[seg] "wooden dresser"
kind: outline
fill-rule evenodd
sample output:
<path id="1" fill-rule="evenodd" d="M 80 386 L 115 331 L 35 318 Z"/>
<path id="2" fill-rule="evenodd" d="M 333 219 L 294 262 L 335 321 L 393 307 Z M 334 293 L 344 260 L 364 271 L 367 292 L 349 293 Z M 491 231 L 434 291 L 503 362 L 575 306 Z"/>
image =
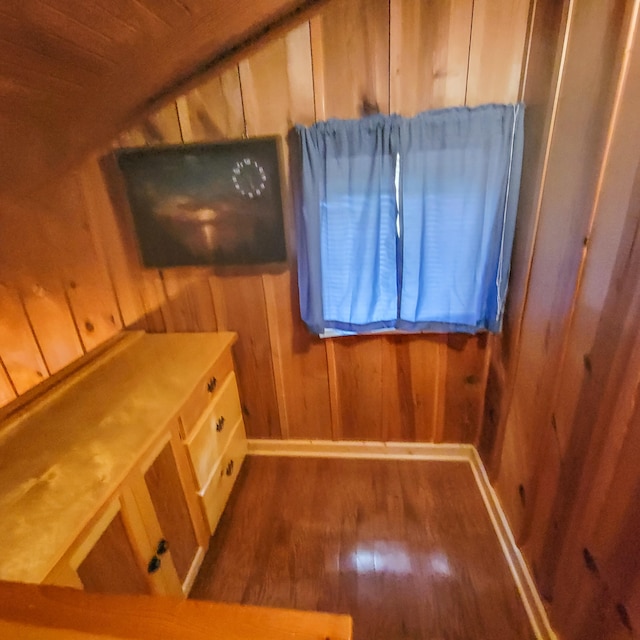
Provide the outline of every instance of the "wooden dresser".
<path id="1" fill-rule="evenodd" d="M 75 586 L 91 592 L 180 595 L 188 593 L 246 453 L 246 439 L 230 349 L 237 338 L 234 333 L 152 334 L 129 333 L 108 350 L 72 374 L 2 425 L 0 439 L 0 580 Z"/>

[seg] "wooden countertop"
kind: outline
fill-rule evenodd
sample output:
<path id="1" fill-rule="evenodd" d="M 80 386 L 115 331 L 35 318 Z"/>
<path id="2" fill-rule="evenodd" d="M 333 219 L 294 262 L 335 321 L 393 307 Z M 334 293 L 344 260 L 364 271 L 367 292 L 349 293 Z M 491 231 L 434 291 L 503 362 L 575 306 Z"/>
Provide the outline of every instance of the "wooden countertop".
<path id="1" fill-rule="evenodd" d="M 216 358 L 236 340 L 235 333 L 151 334 L 135 332 L 63 381 L 24 412 L 2 425 L 0 436 L 0 579 L 40 583 L 97 511 L 111 496 L 149 447 L 154 444 Z"/>
<path id="2" fill-rule="evenodd" d="M 352 622 L 350 616 L 217 603 L 153 596 L 124 596 L 89 594 L 69 588 L 0 582 L 0 637 L 28 640 L 80 640 L 99 639 L 173 640 L 350 640 L 352 636 Z"/>

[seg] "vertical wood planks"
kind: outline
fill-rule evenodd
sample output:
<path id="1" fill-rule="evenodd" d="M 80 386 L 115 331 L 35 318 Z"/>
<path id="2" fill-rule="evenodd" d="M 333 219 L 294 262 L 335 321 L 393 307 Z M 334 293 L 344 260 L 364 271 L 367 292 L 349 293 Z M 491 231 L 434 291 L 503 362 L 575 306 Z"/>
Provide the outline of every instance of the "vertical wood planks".
<path id="1" fill-rule="evenodd" d="M 618 95 L 620 108 L 616 110 L 594 205 L 594 227 L 582 279 L 577 293 L 572 323 L 565 340 L 566 354 L 559 376 L 552 408 L 558 442 L 564 465 L 556 485 L 552 508 L 548 509 L 549 495 L 541 495 L 532 518 L 536 526 L 535 547 L 544 560 L 543 577 L 549 581 L 559 574 L 558 565 L 563 543 L 570 544 L 569 530 L 572 517 L 579 518 L 582 510 L 577 510 L 580 497 L 590 496 L 595 488 L 592 484 L 593 469 L 603 463 L 608 438 L 615 442 L 623 438 L 628 417 L 620 416 L 614 411 L 629 382 L 635 380 L 637 370 L 632 355 L 640 312 L 640 292 L 637 286 L 637 275 L 640 271 L 640 257 L 636 248 L 640 231 L 640 157 L 637 153 L 640 129 L 635 123 L 635 109 L 640 91 L 637 72 L 640 61 L 640 46 L 635 45 L 634 72 L 627 74 L 628 84 Z M 550 544 L 549 520 L 559 523 L 560 529 Z M 632 383 L 632 392 L 627 392 L 627 406 L 634 405 L 636 385 Z M 545 467 L 540 463 L 538 476 L 544 479 Z M 594 304 L 600 314 L 594 316 Z M 636 162 L 628 162 L 635 155 Z"/>
<path id="2" fill-rule="evenodd" d="M 280 274 L 264 274 L 263 280 L 270 333 L 274 375 L 283 435 L 310 438 L 331 438 L 326 358 L 324 347 L 319 339 L 310 335 L 303 324 L 299 314 L 295 254 L 295 226 L 289 180 L 289 152 L 286 138 L 294 123 L 312 124 L 314 112 L 309 25 L 304 24 L 239 64 L 248 135 L 282 135 L 283 205 L 289 258 L 288 269 Z"/>
<path id="3" fill-rule="evenodd" d="M 449 334 L 447 342 L 446 393 L 444 401 L 444 424 L 442 440 L 448 442 L 462 442 L 476 444 L 479 436 L 482 419 L 488 369 L 487 334 L 472 336 L 457 334 Z"/>
<path id="4" fill-rule="evenodd" d="M 625 346 L 631 353 L 627 369 L 630 373 L 619 387 L 614 407 L 609 415 L 600 416 L 601 424 L 610 423 L 605 439 L 591 443 L 587 466 L 588 470 L 579 486 L 575 501 L 578 506 L 564 540 L 553 592 L 554 602 L 554 614 L 563 633 L 574 637 L 587 619 L 593 624 L 592 612 L 608 607 L 612 609 L 619 603 L 624 603 L 636 627 L 638 610 L 629 605 L 626 580 L 634 575 L 629 566 L 638 560 L 633 556 L 634 542 L 626 538 L 625 521 L 630 522 L 636 537 L 638 525 L 636 504 L 640 479 L 637 472 L 637 449 L 640 444 L 640 424 L 637 404 L 634 400 L 640 381 L 640 343 L 636 337 L 633 346 Z M 599 570 L 595 576 L 585 564 L 584 549 L 588 550 Z M 608 634 L 600 629 L 600 638 Z M 584 580 L 576 581 L 576 576 L 581 576 Z M 581 586 L 576 595 L 576 583 Z"/>
<path id="5" fill-rule="evenodd" d="M 559 400 L 554 408 L 559 437 L 564 451 L 568 434 L 565 430 L 572 422 L 575 415 L 579 382 L 589 374 L 585 369 L 584 354 L 590 353 L 597 331 L 598 317 L 593 314 L 592 309 L 603 309 L 613 282 L 617 284 L 618 291 L 622 293 L 622 279 L 628 275 L 637 225 L 633 216 L 640 210 L 640 185 L 639 158 L 634 162 L 634 155 L 640 147 L 640 121 L 637 117 L 637 107 L 640 102 L 640 83 L 633 80 L 640 76 L 640 43 L 630 48 L 629 62 L 618 89 L 618 94 L 610 127 L 604 159 L 593 206 L 593 221 L 572 320 L 570 343 L 565 353 L 564 369 L 559 378 L 561 386 L 557 394 Z M 626 256 L 625 270 L 620 268 L 618 254 Z"/>
<path id="6" fill-rule="evenodd" d="M 4 390 L 3 394 L 7 401 L 16 393 L 21 394 L 33 387 L 48 375 L 46 366 L 34 336 L 20 298 L 16 291 L 0 283 L 0 299 L 2 311 L 0 322 L 0 358 L 3 364 L 3 379 L 10 378 L 13 389 L 3 385 Z"/>
<path id="7" fill-rule="evenodd" d="M 273 359 L 271 348 L 264 289 L 260 272 L 253 268 L 232 269 L 226 268 L 217 270 L 209 276 L 209 285 L 213 300 L 218 329 L 233 330 L 238 332 L 240 339 L 234 351 L 237 365 L 239 386 L 246 428 L 250 437 L 279 437 L 281 433 L 278 405 L 272 366 Z M 221 77 L 210 79 L 178 100 L 180 121 L 183 135 L 192 135 L 194 141 L 210 142 L 243 137 L 246 128 L 239 69 L 235 67 L 224 72 Z"/>
<path id="8" fill-rule="evenodd" d="M 161 307 L 164 315 L 170 318 L 169 322 L 171 327 L 171 332 L 215 331 L 217 328 L 216 319 L 211 292 L 205 270 L 201 269 L 180 268 L 178 269 L 163 269 L 159 273 L 162 290 L 166 303 Z"/>
<path id="9" fill-rule="evenodd" d="M 445 401 L 446 336 L 396 336 L 384 338 L 389 344 L 383 351 L 382 408 L 382 440 L 387 441 L 438 441 L 442 439 Z"/>
<path id="10" fill-rule="evenodd" d="M 57 263 L 64 285 L 67 298 L 84 351 L 88 351 L 101 344 L 120 330 L 122 326 L 112 285 L 104 261 L 100 260 L 90 230 L 80 183 L 76 174 L 72 173 L 57 185 L 53 194 L 47 194 L 47 201 L 38 201 L 45 215 L 43 222 L 50 243 L 58 255 Z M 56 206 L 50 207 L 48 198 L 53 195 Z"/>
<path id="11" fill-rule="evenodd" d="M 529 27 L 529 39 L 525 62 L 523 62 L 523 88 L 521 97 L 526 106 L 525 117 L 525 144 L 516 233 L 514 241 L 507 307 L 505 314 L 505 334 L 502 339 L 503 356 L 508 362 L 516 350 L 525 297 L 540 209 L 540 188 L 547 166 L 550 132 L 556 112 L 557 81 L 562 61 L 563 36 L 567 21 L 568 4 L 549 0 L 536 0 Z"/>
<path id="12" fill-rule="evenodd" d="M 316 118 L 355 118 L 377 112 L 389 113 L 389 0 L 347 2 L 340 0 L 329 4 L 311 23 L 314 88 L 322 87 L 323 94 L 315 98 Z M 334 423 L 333 432 L 335 438 L 381 440 L 383 436 L 382 398 L 385 381 L 383 363 L 394 356 L 387 351 L 394 346 L 383 338 L 349 339 L 335 339 L 327 349 L 330 390 Z"/>
<path id="13" fill-rule="evenodd" d="M 576 469 L 583 463 L 580 483 L 575 492 L 573 515 L 564 535 L 554 587 L 556 615 L 570 634 L 587 617 L 593 601 L 600 597 L 599 607 L 606 596 L 614 601 L 607 603 L 611 609 L 622 604 L 631 617 L 631 624 L 635 629 L 640 622 L 630 594 L 632 586 L 621 579 L 632 575 L 628 565 L 638 560 L 629 553 L 634 543 L 624 537 L 631 531 L 637 533 L 640 524 L 635 514 L 640 480 L 637 471 L 637 449 L 640 439 L 640 422 L 635 399 L 640 381 L 640 344 L 637 339 L 638 308 L 633 305 L 626 324 L 632 335 L 625 338 L 625 332 L 619 330 L 606 342 L 629 355 L 622 381 L 613 388 L 613 397 L 603 391 L 596 428 L 582 460 L 575 458 L 576 446 L 570 444 L 585 426 L 581 417 L 584 403 L 579 390 L 609 367 L 604 363 L 595 361 L 592 356 L 600 347 L 602 329 L 597 325 L 605 323 L 615 327 L 626 301 L 638 296 L 637 278 L 638 264 L 636 247 L 640 207 L 640 127 L 636 115 L 640 91 L 640 34 L 637 24 L 627 45 L 627 65 L 623 71 L 595 208 L 595 220 L 580 290 L 578 294 L 568 353 L 589 353 L 593 369 L 586 372 L 582 361 L 577 369 L 573 357 L 566 357 L 554 411 L 562 447 Z M 597 559 L 600 575 L 591 578 L 590 583 L 599 582 L 597 595 L 587 593 L 574 604 L 569 581 L 563 577 L 585 574 L 580 551 L 586 547 Z M 557 495 L 567 494 L 577 474 L 561 484 L 559 478 L 553 488 Z M 599 316 L 594 315 L 593 308 L 602 309 Z M 544 522 L 533 522 L 544 529 Z"/>
<path id="14" fill-rule="evenodd" d="M 165 144 L 178 144 L 182 142 L 180 126 L 178 120 L 177 107 L 175 101 L 170 103 L 151 114 L 140 124 L 127 131 L 119 137 L 119 146 L 123 147 Z"/>
<path id="15" fill-rule="evenodd" d="M 44 376 L 59 370 L 83 353 L 79 336 L 62 282 L 60 252 L 64 249 L 73 251 L 74 247 L 64 239 L 57 242 L 51 236 L 62 235 L 64 231 L 64 202 L 57 202 L 55 192 L 35 195 L 31 200 L 5 201 L 0 207 L 0 222 L 3 238 L 10 239 L 2 248 L 2 270 L 4 283 L 17 292 L 24 308 L 26 318 L 46 365 Z M 60 212 L 55 208 L 56 203 L 60 208 Z"/>
<path id="16" fill-rule="evenodd" d="M 389 0 L 335 0 L 326 6 L 318 16 L 312 19 L 314 75 L 321 75 L 324 92 L 322 99 L 325 115 L 316 117 L 355 118 L 374 112 L 389 113 Z"/>
<path id="17" fill-rule="evenodd" d="M 512 262 L 502 335 L 493 341 L 491 370 L 492 390 L 486 399 L 485 421 L 480 446 L 480 453 L 491 476 L 497 475 L 503 441 L 505 434 L 508 406 L 513 386 L 513 374 L 517 360 L 523 312 L 528 289 L 535 236 L 539 221 L 541 187 L 547 167 L 550 131 L 555 118 L 557 102 L 557 80 L 562 61 L 563 42 L 569 4 L 549 0 L 537 0 L 533 5 L 526 58 L 522 98 L 526 106 L 525 119 L 525 147 L 517 222 L 512 257 Z"/>
<path id="18" fill-rule="evenodd" d="M 181 268 L 161 270 L 161 280 L 166 301 L 166 308 L 171 318 L 171 331 L 180 332 L 215 331 L 217 327 L 216 317 L 211 290 L 209 286 L 206 270 L 195 268 Z"/>
<path id="19" fill-rule="evenodd" d="M 231 269 L 220 269 L 210 274 L 208 280 L 218 329 L 237 331 L 240 338 L 234 350 L 244 419 L 249 437 L 278 437 L 281 433 L 271 364 L 272 360 L 261 276 L 252 269 L 243 269 L 236 273 Z M 217 77 L 210 78 L 178 100 L 178 109 L 184 142 L 213 142 L 242 137 L 246 131 L 239 71 L 235 65 Z"/>
<path id="20" fill-rule="evenodd" d="M 203 268 L 173 268 L 161 270 L 145 269 L 139 273 L 139 286 L 147 317 L 147 324 L 150 330 L 177 332 L 210 331 L 217 329 L 216 316 L 209 282 L 210 270 Z M 197 90 L 175 102 L 170 103 L 151 115 L 140 125 L 127 134 L 130 139 L 138 140 L 142 138 L 147 145 L 166 144 L 177 144 L 194 141 L 194 136 L 203 136 L 203 126 L 207 124 L 206 111 L 203 116 L 199 110 L 203 102 L 202 93 L 206 96 L 215 95 L 209 87 L 204 86 L 202 91 Z M 129 215 L 125 222 L 127 236 L 131 237 L 129 252 L 133 251 L 134 238 Z M 190 101 L 194 104 L 194 115 L 191 119 L 189 107 Z M 225 82 L 218 82 L 217 86 L 224 87 Z"/>
<path id="21" fill-rule="evenodd" d="M 390 99 L 391 112 L 410 117 L 424 110 L 463 105 L 466 92 L 472 20 L 473 0 L 454 0 L 444 3 L 426 3 L 413 0 L 391 0 L 390 35 L 390 64 L 391 68 Z"/>
<path id="22" fill-rule="evenodd" d="M 142 267 L 141 258 L 137 246 L 133 221 L 125 193 L 124 183 L 116 167 L 111 166 L 108 176 L 112 187 L 112 200 L 118 211 L 119 225 L 126 250 L 132 263 L 138 264 L 137 282 L 145 314 L 145 321 L 147 330 L 156 332 L 175 331 L 177 326 L 182 326 L 180 318 L 174 319 L 171 314 L 171 307 L 167 299 L 161 272 L 156 269 L 146 269 Z M 182 138 L 176 103 L 172 102 L 151 114 L 139 125 L 129 130 L 119 137 L 119 146 L 151 146 L 165 144 L 181 144 Z"/>
<path id="23" fill-rule="evenodd" d="M 487 103 L 510 103 L 518 100 L 531 2 L 527 0 L 511 0 L 503 2 L 493 2 L 489 0 L 474 0 L 472 7 L 472 22 L 468 56 L 467 78 L 464 104 L 471 107 Z M 448 384 L 453 385 L 447 396 L 449 403 L 447 422 L 450 438 L 455 441 L 461 438 L 465 441 L 480 443 L 480 427 L 483 414 L 477 415 L 477 405 L 483 406 L 490 359 L 494 340 L 487 343 L 468 345 L 461 351 L 449 349 L 449 356 L 453 358 L 452 366 L 448 369 Z M 469 349 L 476 352 L 476 358 L 484 359 L 484 365 L 479 366 Z"/>
<path id="24" fill-rule="evenodd" d="M 85 196 L 90 212 L 94 234 L 100 239 L 119 304 L 120 310 L 125 326 L 140 326 L 151 332 L 165 332 L 166 326 L 162 311 L 166 302 L 157 270 L 143 268 L 135 234 L 133 221 L 126 196 L 124 182 L 113 156 L 105 156 L 99 160 L 99 165 L 93 168 L 85 167 L 83 178 L 85 182 Z M 102 178 L 103 183 L 102 194 L 97 183 Z"/>
<path id="25" fill-rule="evenodd" d="M 530 4 L 529 0 L 505 0 L 498 2 L 494 0 L 473 0 L 473 22 L 469 55 L 469 65 L 466 98 L 465 103 L 469 106 L 492 102 L 505 103 L 516 102 L 519 97 L 519 91 Z"/>
<path id="26" fill-rule="evenodd" d="M 0 407 L 7 404 L 17 397 L 17 392 L 10 379 L 4 364 L 0 357 Z"/>
<path id="27" fill-rule="evenodd" d="M 524 545 L 524 551 L 551 614 L 551 622 L 564 639 L 632 638 L 640 625 L 638 591 L 640 564 L 637 541 L 640 524 L 637 507 L 640 489 L 636 450 L 640 444 L 640 423 L 637 400 L 640 381 L 640 342 L 637 337 L 640 306 L 638 235 L 640 231 L 640 125 L 636 114 L 640 96 L 640 1 L 595 3 L 577 0 L 569 4 L 560 79 L 554 107 L 539 73 L 551 63 L 542 36 L 549 33 L 549 16 L 560 13 L 558 6 L 537 5 L 550 12 L 533 18 L 537 41 L 532 43 L 525 89 L 548 103 L 536 116 L 536 131 L 551 130 L 547 158 L 537 146 L 537 171 L 528 178 L 542 186 L 525 185 L 526 201 L 541 188 L 536 224 L 527 227 L 528 240 L 536 237 L 530 274 L 519 264 L 518 286 L 529 278 L 528 288 L 517 293 L 524 309 L 521 336 L 511 335 L 505 382 L 515 388 L 510 401 L 497 490 Z M 527 247 L 517 255 L 525 260 Z"/>
<path id="28" fill-rule="evenodd" d="M 336 385 L 338 389 L 341 432 L 341 438 L 349 440 L 368 440 L 381 441 L 383 437 L 383 350 L 380 344 L 382 338 L 367 336 L 335 338 L 333 347 L 335 351 Z"/>
<path id="29" fill-rule="evenodd" d="M 41 274 L 31 285 L 20 288 L 24 307 L 46 363 L 49 373 L 55 373 L 83 354 L 83 350 L 78 328 L 75 323 L 65 291 L 58 279 Z"/>
<path id="30" fill-rule="evenodd" d="M 242 273 L 235 274 L 231 270 L 212 281 L 219 329 L 238 331 L 239 339 L 234 347 L 234 351 L 240 394 L 247 433 L 253 438 L 281 438 L 281 430 L 275 383 L 272 365 L 272 357 L 264 290 L 261 276 Z M 216 302 L 222 298 L 222 307 Z"/>
<path id="31" fill-rule="evenodd" d="M 105 264 L 114 290 L 123 327 L 144 326 L 143 321 L 145 313 L 137 283 L 139 268 L 135 246 L 131 245 L 127 248 L 125 235 L 121 230 L 108 193 L 106 183 L 113 179 L 116 169 L 113 165 L 112 158 L 106 159 L 104 164 L 107 174 L 102 173 L 99 158 L 92 157 L 84 164 L 79 172 L 89 224 L 100 260 Z"/>
<path id="32" fill-rule="evenodd" d="M 585 2 L 576 4 L 571 20 L 571 29 L 561 81 L 557 110 L 540 206 L 540 211 L 525 311 L 522 322 L 522 335 L 514 377 L 514 390 L 505 428 L 505 445 L 510 452 L 519 449 L 528 452 L 524 460 L 503 456 L 498 484 L 502 495 L 513 497 L 505 502 L 513 528 L 519 533 L 532 513 L 528 508 L 525 514 L 513 488 L 521 484 L 531 497 L 535 491 L 533 476 L 537 457 L 547 447 L 552 446 L 555 437 L 551 409 L 567 329 L 574 303 L 574 295 L 585 249 L 585 240 L 590 232 L 592 204 L 598 178 L 615 86 L 615 75 L 610 70 L 619 68 L 622 42 L 621 2 L 617 2 L 617 9 Z"/>
<path id="33" fill-rule="evenodd" d="M 240 337 L 235 353 L 248 433 L 255 437 L 346 438 L 421 441 L 476 440 L 488 349 L 475 337 L 457 349 L 447 344 L 446 336 L 401 336 L 323 341 L 311 335 L 301 321 L 298 308 L 295 226 L 289 177 L 288 133 L 295 122 L 306 124 L 331 117 L 356 118 L 373 112 L 412 114 L 424 109 L 462 104 L 467 93 L 467 77 L 486 93 L 476 99 L 510 99 L 513 84 L 501 69 L 520 68 L 519 38 L 526 21 L 525 0 L 510 0 L 496 9 L 484 0 L 427 3 L 416 0 L 335 0 L 328 2 L 307 22 L 253 50 L 243 61 L 212 74 L 120 136 L 120 147 L 214 141 L 276 134 L 283 137 L 283 196 L 288 256 L 287 266 L 264 269 L 143 269 L 121 181 L 112 159 L 92 160 L 63 182 L 56 197 L 73 226 L 72 253 L 58 256 L 56 247 L 65 241 L 63 228 L 50 221 L 56 216 L 47 209 L 44 238 L 39 240 L 56 269 L 29 268 L 14 287 L 24 300 L 25 316 L 52 371 L 94 346 L 121 326 L 142 326 L 151 331 L 237 330 Z"/>
<path id="34" fill-rule="evenodd" d="M 203 81 L 200 85 L 177 100 L 180 125 L 184 142 L 213 142 L 223 140 L 228 137 L 241 137 L 244 131 L 244 123 L 242 107 L 242 96 L 238 79 L 238 69 L 236 65 L 219 75 Z"/>

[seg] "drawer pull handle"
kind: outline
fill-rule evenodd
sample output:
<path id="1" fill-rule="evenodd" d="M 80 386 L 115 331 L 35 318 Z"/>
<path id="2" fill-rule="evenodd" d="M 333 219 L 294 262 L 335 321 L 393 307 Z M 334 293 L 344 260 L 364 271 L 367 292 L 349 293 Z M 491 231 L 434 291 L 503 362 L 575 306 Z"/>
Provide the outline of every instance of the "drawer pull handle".
<path id="1" fill-rule="evenodd" d="M 224 428 L 225 420 L 224 416 L 221 416 L 216 423 L 216 430 L 217 432 L 221 432 Z"/>
<path id="2" fill-rule="evenodd" d="M 215 389 L 217 385 L 217 380 L 215 376 L 211 377 L 207 384 L 207 392 L 212 393 Z"/>
<path id="3" fill-rule="evenodd" d="M 161 539 L 158 543 L 156 551 L 156 554 L 159 556 L 164 554 L 168 551 L 169 547 L 169 545 L 166 539 Z"/>
<path id="4" fill-rule="evenodd" d="M 151 574 L 156 572 L 160 569 L 161 565 L 161 559 L 156 555 L 154 555 L 149 562 L 147 568 L 148 573 Z"/>
<path id="5" fill-rule="evenodd" d="M 234 466 L 234 461 L 232 460 L 230 460 L 226 468 L 226 474 L 227 476 L 231 476 L 233 474 Z"/>

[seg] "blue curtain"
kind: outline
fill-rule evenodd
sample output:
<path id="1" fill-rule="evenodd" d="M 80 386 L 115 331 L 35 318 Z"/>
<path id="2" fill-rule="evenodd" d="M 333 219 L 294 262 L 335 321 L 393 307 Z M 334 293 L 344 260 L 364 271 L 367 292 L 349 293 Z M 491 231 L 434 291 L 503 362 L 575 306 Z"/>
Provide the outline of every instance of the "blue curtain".
<path id="1" fill-rule="evenodd" d="M 402 329 L 456 331 L 500 330 L 508 277 L 520 180 L 523 140 L 523 109 L 521 105 L 486 105 L 474 109 L 458 108 L 424 113 L 401 122 L 400 149 L 401 239 L 402 243 L 400 311 L 398 327 Z"/>
<path id="2" fill-rule="evenodd" d="M 302 143 L 302 206 L 297 225 L 300 302 L 303 319 L 313 331 L 320 334 L 329 328 L 350 332 L 367 331 L 394 327 L 397 319 L 397 285 L 395 168 L 397 129 L 396 119 L 376 116 L 359 121 L 331 121 L 319 123 L 309 128 L 297 127 Z"/>
<path id="3" fill-rule="evenodd" d="M 301 140 L 302 202 L 298 217 L 298 254 L 301 315 L 311 330 L 321 335 L 331 329 L 353 333 L 396 328 L 405 331 L 500 331 L 513 239 L 522 158 L 524 109 L 522 105 L 487 105 L 473 109 L 459 108 L 426 112 L 414 118 L 376 116 L 356 121 L 331 121 L 308 127 L 296 127 Z"/>

